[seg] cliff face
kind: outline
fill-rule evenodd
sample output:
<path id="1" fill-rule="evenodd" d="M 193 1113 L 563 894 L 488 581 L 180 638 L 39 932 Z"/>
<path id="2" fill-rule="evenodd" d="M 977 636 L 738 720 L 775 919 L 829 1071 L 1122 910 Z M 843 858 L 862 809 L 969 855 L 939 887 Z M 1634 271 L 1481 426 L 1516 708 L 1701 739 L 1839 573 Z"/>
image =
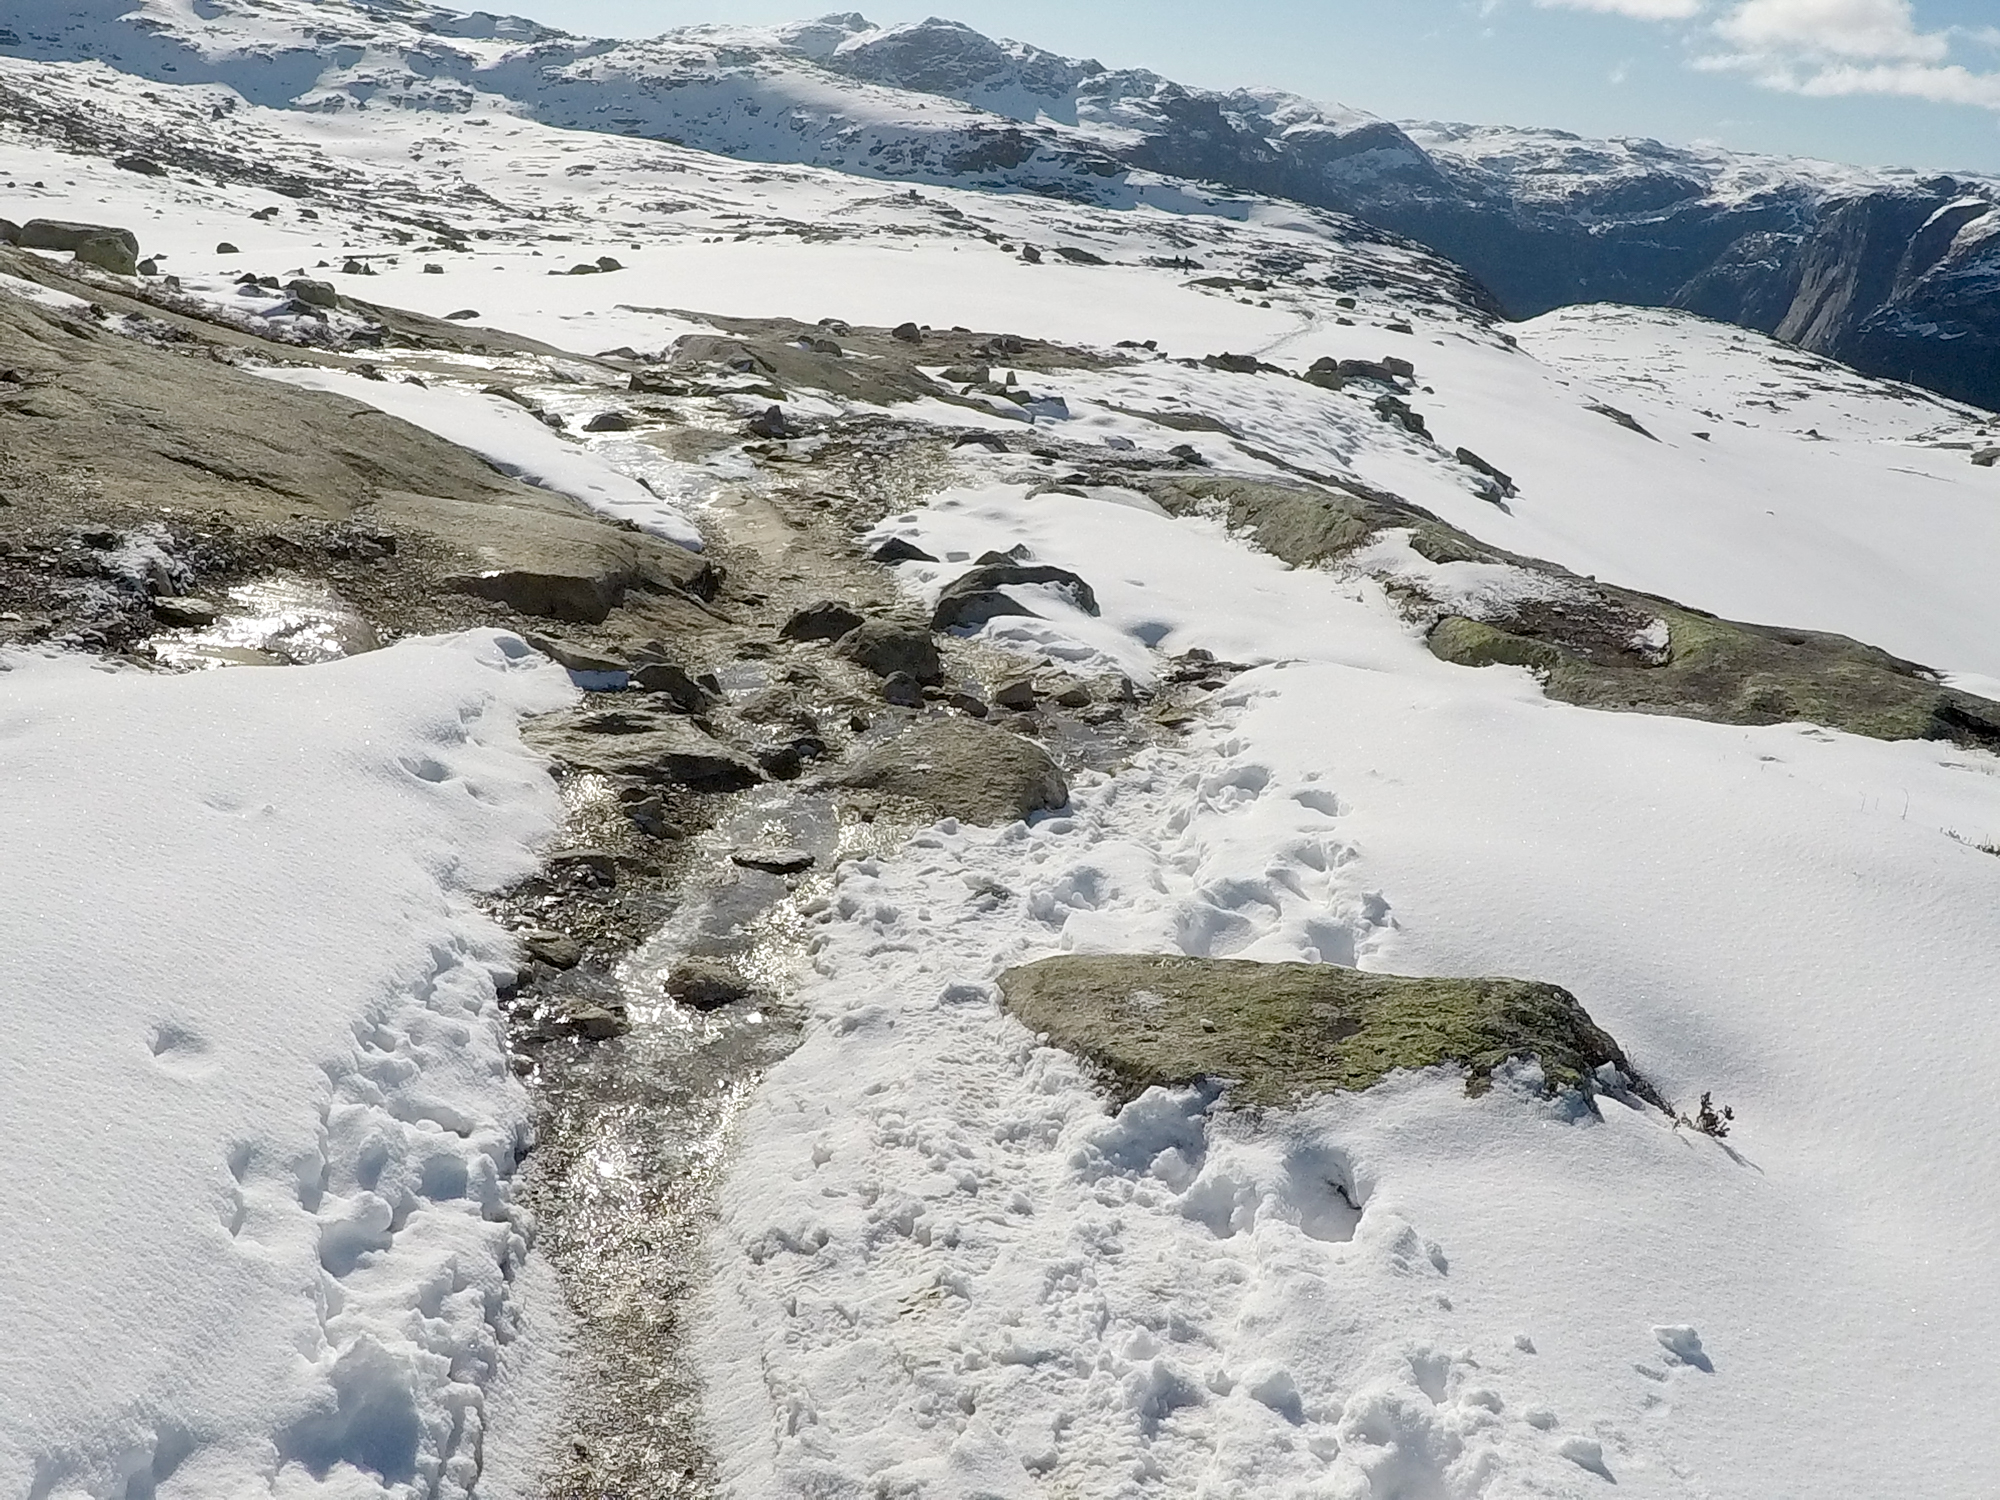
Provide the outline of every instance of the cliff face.
<path id="1" fill-rule="evenodd" d="M 639 42 L 596 41 L 492 16 L 465 17 L 402 0 L 209 0 L 191 12 L 158 0 L 0 0 L 0 54 L 97 59 L 166 82 L 225 82 L 256 103 L 330 111 L 389 108 L 464 111 L 495 97 L 545 123 L 664 139 L 749 160 L 804 163 L 885 178 L 1028 192 L 1083 203 L 1231 213 L 1230 195 L 1262 195 L 1344 213 L 1426 244 L 1462 263 L 1517 318 L 1594 300 L 1685 309 L 1769 333 L 1863 369 L 2000 409 L 2000 183 L 1669 146 L 1650 140 L 1589 141 L 1559 131 L 1391 122 L 1272 90 L 1196 91 L 1144 70 L 1115 70 L 937 20 L 883 29 L 852 13 L 772 29 L 698 25 Z"/>

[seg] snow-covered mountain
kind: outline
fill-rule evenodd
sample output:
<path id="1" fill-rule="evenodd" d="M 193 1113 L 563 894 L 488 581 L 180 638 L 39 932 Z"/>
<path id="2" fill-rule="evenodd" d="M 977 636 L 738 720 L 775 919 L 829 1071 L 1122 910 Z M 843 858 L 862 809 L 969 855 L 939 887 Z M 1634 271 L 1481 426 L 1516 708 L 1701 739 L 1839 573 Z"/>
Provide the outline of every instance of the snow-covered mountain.
<path id="1" fill-rule="evenodd" d="M 258 104 L 330 110 L 369 106 L 464 110 L 477 92 L 499 96 L 544 123 L 650 136 L 752 160 L 805 163 L 918 182 L 1014 187 L 1088 203 L 1214 209 L 1213 188 L 1332 208 L 1428 243 L 1467 267 L 1514 317 L 1601 299 L 1682 308 L 1765 332 L 1864 369 L 2000 407 L 2000 189 L 1987 179 L 1852 168 L 1633 140 L 1587 141 L 1560 132 L 1429 124 L 1402 126 L 1271 90 L 1191 90 L 1153 73 L 1069 58 L 940 20 L 883 28 L 854 13 L 778 27 L 694 26 L 636 43 L 573 38 L 532 23 L 373 0 L 9 0 L 0 11 L 0 54 L 67 59 L 96 56 L 157 80 L 224 81 Z"/>
<path id="2" fill-rule="evenodd" d="M 1989 1365 L 2000 1342 L 2000 1165 L 1991 1118 L 2000 1059 L 2000 425 L 1989 412 L 1689 311 L 1591 302 L 1509 322 L 1463 266 L 1387 227 L 1270 190 L 1172 175 L 1168 145 L 1372 186 L 1381 202 L 1545 204 L 1548 225 L 1671 213 L 1683 178 L 1716 204 L 1902 193 L 1893 177 L 1512 132 L 1386 125 L 1271 95 L 1205 96 L 935 25 L 881 32 L 856 18 L 616 45 L 429 7 L 241 0 L 51 1 L 0 16 L 0 815 L 0 1493 L 60 1500 L 806 1500 L 817 1497 L 1475 1500 L 1981 1494 L 2000 1457 Z M 1857 274 L 1823 239 L 1807 282 L 1834 291 Z"/>

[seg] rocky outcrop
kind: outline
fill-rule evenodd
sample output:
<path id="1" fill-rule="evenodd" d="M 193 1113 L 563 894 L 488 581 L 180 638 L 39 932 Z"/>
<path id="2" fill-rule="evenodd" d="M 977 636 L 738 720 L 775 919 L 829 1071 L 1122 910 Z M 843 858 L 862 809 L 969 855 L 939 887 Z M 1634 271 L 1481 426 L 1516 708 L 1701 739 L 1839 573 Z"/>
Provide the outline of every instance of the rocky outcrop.
<path id="1" fill-rule="evenodd" d="M 1286 1106 L 1313 1094 L 1367 1089 L 1393 1070 L 1453 1066 L 1464 1069 L 1468 1094 L 1485 1092 L 1496 1069 L 1513 1059 L 1538 1062 L 1548 1087 L 1595 1088 L 1608 1081 L 1607 1067 L 1655 1103 L 1614 1039 L 1595 1024 L 1575 997 L 1555 985 L 1513 979 L 1401 977 L 1321 964 L 1259 962 L 1148 955 L 1064 955 L 1008 970 L 999 979 L 1005 1007 L 1030 1028 L 1100 1067 L 1126 1097 L 1152 1086 L 1223 1085 L 1228 1102 L 1244 1106 Z"/>

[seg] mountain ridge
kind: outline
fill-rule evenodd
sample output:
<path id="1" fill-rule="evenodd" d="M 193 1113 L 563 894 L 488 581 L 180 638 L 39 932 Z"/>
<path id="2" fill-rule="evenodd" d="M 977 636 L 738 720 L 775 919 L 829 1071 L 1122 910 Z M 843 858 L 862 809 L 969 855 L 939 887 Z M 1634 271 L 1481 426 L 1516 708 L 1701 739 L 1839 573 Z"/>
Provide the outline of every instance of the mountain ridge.
<path id="1" fill-rule="evenodd" d="M 1275 90 L 1192 90 L 1160 75 L 992 38 L 942 18 L 881 28 L 854 11 L 776 26 L 693 25 L 638 42 L 580 38 L 525 19 L 460 13 L 410 0 L 141 0 L 69 0 L 57 9 L 10 0 L 0 6 L 0 53 L 67 61 L 91 56 L 160 81 L 226 83 L 253 103 L 330 112 L 385 107 L 464 111 L 486 94 L 547 124 L 649 137 L 752 160 L 813 165 L 890 179 L 1026 192 L 1104 206 L 1229 213 L 1232 195 L 1254 194 L 1344 213 L 1430 246 L 1464 265 L 1514 318 L 1595 300 L 1678 308 L 1757 330 L 1876 373 L 1995 409 L 2000 395 L 2000 185 L 1985 178 L 1863 168 L 1622 138 L 1593 141 L 1555 130 L 1393 121 Z"/>

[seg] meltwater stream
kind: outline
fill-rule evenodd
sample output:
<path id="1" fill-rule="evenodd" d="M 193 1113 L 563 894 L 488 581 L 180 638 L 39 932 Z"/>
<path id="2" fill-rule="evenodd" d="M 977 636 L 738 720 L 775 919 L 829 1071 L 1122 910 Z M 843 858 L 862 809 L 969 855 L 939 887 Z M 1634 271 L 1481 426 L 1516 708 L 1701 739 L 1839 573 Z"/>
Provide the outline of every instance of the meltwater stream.
<path id="1" fill-rule="evenodd" d="M 550 1500 L 677 1500 L 713 1494 L 713 1466 L 702 1435 L 700 1384 L 686 1351 L 687 1319 L 705 1274 L 706 1239 L 735 1121 L 766 1070 L 796 1045 L 801 1018 L 796 996 L 810 970 L 810 901 L 831 886 L 831 872 L 841 858 L 878 850 L 898 835 L 884 825 L 841 821 L 828 798 L 769 786 L 746 794 L 732 812 L 686 848 L 666 920 L 616 971 L 631 1031 L 606 1043 L 561 1042 L 543 1051 L 537 1072 L 538 1144 L 524 1167 L 521 1186 L 541 1225 L 536 1249 L 555 1267 L 576 1327 L 565 1403 L 542 1485 Z M 663 986 L 678 964 L 722 958 L 753 985 L 751 996 L 705 1014 L 666 999 Z M 788 876 L 733 865 L 732 850 L 776 845 L 813 854 L 812 871 Z"/>

